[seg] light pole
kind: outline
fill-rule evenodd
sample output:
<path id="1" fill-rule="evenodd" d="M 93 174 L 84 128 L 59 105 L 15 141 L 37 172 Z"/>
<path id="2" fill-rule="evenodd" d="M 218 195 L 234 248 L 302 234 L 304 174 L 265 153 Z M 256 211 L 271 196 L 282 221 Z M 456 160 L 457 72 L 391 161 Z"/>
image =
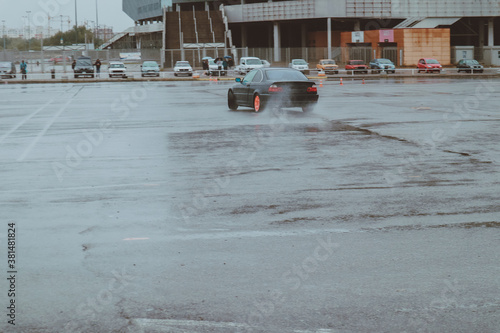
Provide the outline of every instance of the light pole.
<path id="1" fill-rule="evenodd" d="M 23 35 L 23 38 L 26 39 L 26 28 L 25 23 L 27 20 L 27 16 L 22 16 L 23 20 L 23 27 L 22 31 Z"/>
<path id="2" fill-rule="evenodd" d="M 5 54 L 6 50 L 6 42 L 5 27 L 5 22 L 7 21 L 3 20 L 2 19 L 3 29 L 3 49 Z"/>
<path id="3" fill-rule="evenodd" d="M 31 30 L 31 26 L 30 17 L 31 11 L 26 11 L 26 12 L 28 15 L 28 53 L 30 49 Z"/>
<path id="4" fill-rule="evenodd" d="M 78 28 L 77 11 L 77 0 L 75 0 L 75 36 L 76 34 L 75 39 L 76 39 L 75 44 L 76 46 L 78 43 Z"/>
<path id="5" fill-rule="evenodd" d="M 96 0 L 96 20 L 95 25 L 97 28 L 95 29 L 98 29 L 99 25 L 98 9 L 98 0 Z"/>

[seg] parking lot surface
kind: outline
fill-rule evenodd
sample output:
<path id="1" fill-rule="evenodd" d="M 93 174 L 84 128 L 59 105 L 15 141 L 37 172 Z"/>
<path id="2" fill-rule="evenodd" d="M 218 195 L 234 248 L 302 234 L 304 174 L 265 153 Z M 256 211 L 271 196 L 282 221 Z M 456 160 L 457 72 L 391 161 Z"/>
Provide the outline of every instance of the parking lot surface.
<path id="1" fill-rule="evenodd" d="M 302 113 L 299 109 L 267 110 L 256 114 L 249 109 L 227 110 L 226 93 L 232 83 L 192 82 L 72 83 L 63 84 L 7 85 L 0 86 L 1 204 L 3 273 L 0 303 L 4 309 L 1 331 L 10 332 L 366 332 L 498 332 L 500 321 L 499 239 L 500 142 L 500 79 L 461 79 L 391 78 L 374 81 L 344 80 L 343 84 L 325 81 L 319 90 L 320 102 L 313 113 Z M 17 243 L 16 327 L 7 323 L 8 289 L 6 241 L 8 223 L 15 223 Z"/>

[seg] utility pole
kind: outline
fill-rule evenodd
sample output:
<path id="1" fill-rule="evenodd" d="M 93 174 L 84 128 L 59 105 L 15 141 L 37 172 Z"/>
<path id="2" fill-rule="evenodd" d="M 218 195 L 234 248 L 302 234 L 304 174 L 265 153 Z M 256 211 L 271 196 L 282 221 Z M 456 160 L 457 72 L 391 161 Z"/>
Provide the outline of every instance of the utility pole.
<path id="1" fill-rule="evenodd" d="M 96 29 L 100 28 L 99 27 L 99 23 L 98 10 L 98 0 L 96 0 L 96 19 L 95 26 L 97 27 Z M 96 33 L 95 31 L 94 35 Z"/>
<path id="2" fill-rule="evenodd" d="M 3 45 L 4 55 L 6 51 L 6 42 L 5 27 L 5 22 L 7 21 L 3 20 L 2 19 L 3 27 Z"/>
<path id="3" fill-rule="evenodd" d="M 30 17 L 31 11 L 26 11 L 26 12 L 28 15 L 28 53 L 30 49 L 31 32 L 31 26 Z"/>
<path id="4" fill-rule="evenodd" d="M 77 11 L 77 0 L 75 0 L 75 31 L 76 37 L 75 37 L 76 39 L 75 43 L 77 46 L 78 42 L 78 28 Z"/>

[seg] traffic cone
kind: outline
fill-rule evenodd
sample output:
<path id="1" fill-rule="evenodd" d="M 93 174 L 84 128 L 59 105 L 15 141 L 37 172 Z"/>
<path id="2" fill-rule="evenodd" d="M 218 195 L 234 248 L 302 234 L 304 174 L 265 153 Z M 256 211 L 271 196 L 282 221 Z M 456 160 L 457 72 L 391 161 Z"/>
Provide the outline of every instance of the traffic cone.
<path id="1" fill-rule="evenodd" d="M 340 78 L 340 85 L 343 86 L 343 80 L 344 79 Z"/>
<path id="2" fill-rule="evenodd" d="M 365 79 L 363 77 L 362 84 L 365 84 Z"/>
<path id="3" fill-rule="evenodd" d="M 320 88 L 323 88 L 323 80 L 320 80 Z"/>

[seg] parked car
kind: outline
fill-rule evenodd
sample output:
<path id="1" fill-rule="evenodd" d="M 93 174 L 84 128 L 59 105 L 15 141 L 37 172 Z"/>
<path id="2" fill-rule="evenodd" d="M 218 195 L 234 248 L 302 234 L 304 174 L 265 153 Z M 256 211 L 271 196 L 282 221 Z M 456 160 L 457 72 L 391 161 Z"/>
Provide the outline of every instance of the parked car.
<path id="1" fill-rule="evenodd" d="M 417 65 L 418 73 L 423 72 L 429 73 L 435 72 L 440 73 L 442 69 L 442 65 L 440 64 L 438 60 L 431 58 L 423 58 L 421 59 L 420 59 Z"/>
<path id="2" fill-rule="evenodd" d="M 321 71 L 322 71 L 326 74 L 338 74 L 339 72 L 339 67 L 333 59 L 321 59 L 317 65 L 316 67 Z"/>
<path id="3" fill-rule="evenodd" d="M 0 62 L 0 74 L 1 78 L 16 78 L 16 75 L 17 71 L 14 62 L 4 61 L 2 62 Z"/>
<path id="4" fill-rule="evenodd" d="M 303 72 L 305 74 L 309 74 L 309 64 L 303 59 L 293 59 L 289 65 L 289 69 L 290 68 Z"/>
<path id="5" fill-rule="evenodd" d="M 192 76 L 193 74 L 193 69 L 189 63 L 188 61 L 177 61 L 174 67 L 174 76 L 183 75 Z"/>
<path id="6" fill-rule="evenodd" d="M 368 74 L 368 66 L 361 60 L 349 60 L 345 67 L 346 71 L 352 73 L 361 73 Z"/>
<path id="7" fill-rule="evenodd" d="M 77 78 L 81 76 L 90 76 L 92 79 L 95 76 L 94 71 L 93 63 L 90 57 L 82 56 L 81 56 L 76 59 L 76 64 L 74 68 L 74 78 Z"/>
<path id="8" fill-rule="evenodd" d="M 227 75 L 227 71 L 225 71 L 222 64 L 216 64 L 218 63 L 214 60 L 216 59 L 209 59 L 208 62 L 209 67 L 208 74 L 208 75 L 213 76 L 223 76 Z"/>
<path id="9" fill-rule="evenodd" d="M 108 73 L 110 78 L 115 77 L 120 77 L 125 78 L 127 77 L 126 70 L 126 66 L 121 62 L 115 61 L 111 61 L 109 64 L 108 69 Z"/>
<path id="10" fill-rule="evenodd" d="M 237 66 L 235 71 L 240 74 L 244 75 L 251 71 L 255 69 L 261 68 L 265 67 L 264 66 L 259 58 L 255 57 L 242 57 L 241 59 L 240 57 L 240 62 L 239 66 Z"/>
<path id="11" fill-rule="evenodd" d="M 464 71 L 470 73 L 482 73 L 484 72 L 484 68 L 477 60 L 471 59 L 461 59 L 457 64 L 458 74 L 462 71 Z"/>
<path id="12" fill-rule="evenodd" d="M 144 61 L 141 66 L 141 77 L 150 76 L 154 76 L 159 77 L 160 75 L 160 68 L 157 62 L 155 61 Z"/>
<path id="13" fill-rule="evenodd" d="M 369 67 L 372 69 L 372 73 L 379 73 L 384 71 L 387 73 L 394 73 L 396 72 L 396 68 L 394 64 L 391 60 L 382 58 L 378 58 L 380 59 L 374 59 L 369 63 Z"/>
<path id="14" fill-rule="evenodd" d="M 262 63 L 264 68 L 268 68 L 271 67 L 270 61 L 269 63 L 267 60 L 261 60 Z"/>
<path id="15" fill-rule="evenodd" d="M 230 88 L 227 96 L 229 109 L 233 110 L 237 110 L 239 106 L 251 107 L 256 112 L 262 111 L 266 107 L 301 107 L 304 112 L 312 111 L 319 98 L 316 87 L 314 82 L 310 80 L 302 73 L 296 70 L 287 68 L 262 68 L 251 71 L 242 79 L 236 77 L 237 84 Z"/>

